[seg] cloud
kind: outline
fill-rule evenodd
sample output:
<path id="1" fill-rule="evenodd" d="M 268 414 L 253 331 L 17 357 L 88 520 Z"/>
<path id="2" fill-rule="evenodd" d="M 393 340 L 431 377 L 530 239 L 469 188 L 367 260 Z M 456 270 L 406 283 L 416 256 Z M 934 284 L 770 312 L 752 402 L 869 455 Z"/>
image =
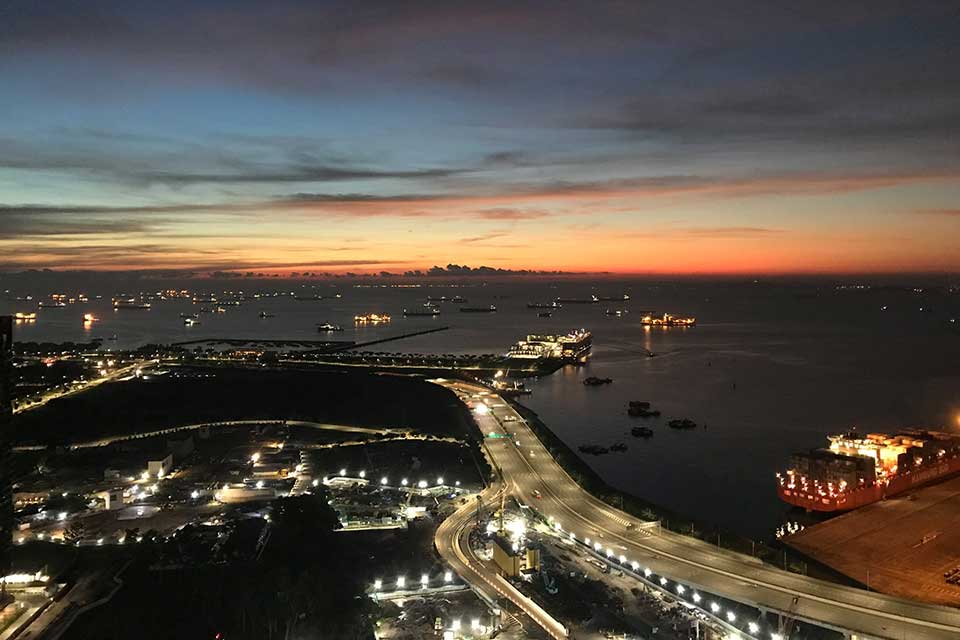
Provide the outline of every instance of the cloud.
<path id="1" fill-rule="evenodd" d="M 939 209 L 920 209 L 915 212 L 924 215 L 951 217 L 960 217 L 960 209 L 946 209 L 943 208 Z"/>
<path id="2" fill-rule="evenodd" d="M 505 232 L 492 232 L 484 235 L 462 238 L 459 242 L 466 244 L 480 243 L 510 235 Z"/>
<path id="3" fill-rule="evenodd" d="M 476 215 L 481 218 L 487 220 L 509 221 L 526 220 L 530 220 L 544 218 L 550 215 L 547 211 L 534 209 L 521 209 L 505 207 L 485 209 L 476 211 Z"/>

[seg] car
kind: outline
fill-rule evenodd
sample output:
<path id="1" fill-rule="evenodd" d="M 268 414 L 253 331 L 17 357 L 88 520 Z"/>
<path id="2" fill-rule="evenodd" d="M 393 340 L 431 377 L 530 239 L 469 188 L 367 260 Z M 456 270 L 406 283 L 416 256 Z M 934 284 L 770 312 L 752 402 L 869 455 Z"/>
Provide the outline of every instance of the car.
<path id="1" fill-rule="evenodd" d="M 540 499 L 542 499 L 542 495 L 540 491 L 538 490 L 534 490 L 534 494 L 535 498 Z"/>

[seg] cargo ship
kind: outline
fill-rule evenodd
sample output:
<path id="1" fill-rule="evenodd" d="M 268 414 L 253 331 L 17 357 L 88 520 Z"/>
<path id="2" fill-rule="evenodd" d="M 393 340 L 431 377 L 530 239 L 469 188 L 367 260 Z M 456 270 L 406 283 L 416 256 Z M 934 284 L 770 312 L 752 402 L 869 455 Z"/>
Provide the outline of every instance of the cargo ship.
<path id="1" fill-rule="evenodd" d="M 497 307 L 492 304 L 485 307 L 462 307 L 458 310 L 461 312 L 470 313 L 488 313 L 497 312 Z"/>
<path id="2" fill-rule="evenodd" d="M 668 313 L 665 313 L 661 316 L 646 315 L 641 318 L 640 324 L 644 326 L 677 327 L 687 327 L 696 325 L 696 317 L 676 317 Z"/>
<path id="3" fill-rule="evenodd" d="M 411 309 L 403 309 L 403 314 L 405 317 L 410 316 L 436 316 L 440 314 L 440 309 L 432 304 L 428 303 L 419 308 Z"/>
<path id="4" fill-rule="evenodd" d="M 810 511 L 825 512 L 848 511 L 960 473 L 960 436 L 941 432 L 910 429 L 891 435 L 875 433 L 861 435 L 854 430 L 846 434 L 829 436 L 830 447 L 793 454 L 789 470 L 777 474 L 777 495 L 787 503 Z"/>
<path id="5" fill-rule="evenodd" d="M 147 310 L 151 309 L 152 304 L 144 302 L 138 302 L 132 298 L 125 299 L 113 299 L 113 308 L 116 310 L 122 309 L 137 310 Z"/>
<path id="6" fill-rule="evenodd" d="M 554 301 L 549 303 L 534 303 L 532 302 L 527 304 L 527 308 L 532 309 L 548 309 L 553 310 L 562 308 L 562 305 L 558 301 Z"/>
<path id="7" fill-rule="evenodd" d="M 512 359 L 553 359 L 571 363 L 584 361 L 592 346 L 592 333 L 585 329 L 579 329 L 563 335 L 530 334 L 523 340 L 517 342 L 506 355 Z"/>
<path id="8" fill-rule="evenodd" d="M 592 295 L 588 298 L 567 298 L 557 297 L 555 300 L 556 303 L 585 304 L 592 304 L 597 303 L 601 300 L 597 295 Z"/>

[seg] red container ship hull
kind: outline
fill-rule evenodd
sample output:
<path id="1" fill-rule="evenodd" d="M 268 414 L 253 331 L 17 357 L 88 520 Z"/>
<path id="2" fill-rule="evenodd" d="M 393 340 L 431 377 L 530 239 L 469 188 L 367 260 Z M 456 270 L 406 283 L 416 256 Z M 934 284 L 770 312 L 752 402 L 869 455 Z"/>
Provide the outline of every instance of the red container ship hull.
<path id="1" fill-rule="evenodd" d="M 911 489 L 960 473 L 960 455 L 913 471 L 895 475 L 885 484 L 876 484 L 853 490 L 847 490 L 831 495 L 812 494 L 799 487 L 790 488 L 786 483 L 780 483 L 777 488 L 780 499 L 790 504 L 810 511 L 825 512 L 835 512 L 852 510 L 889 497 L 893 497 Z"/>

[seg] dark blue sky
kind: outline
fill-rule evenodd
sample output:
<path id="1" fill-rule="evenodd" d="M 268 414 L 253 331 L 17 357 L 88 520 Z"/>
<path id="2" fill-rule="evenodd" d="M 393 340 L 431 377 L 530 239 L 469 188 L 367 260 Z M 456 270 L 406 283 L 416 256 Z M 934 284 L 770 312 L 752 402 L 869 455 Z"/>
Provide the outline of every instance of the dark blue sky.
<path id="1" fill-rule="evenodd" d="M 960 257 L 952 238 L 960 227 L 960 4 L 945 2 L 475 2 L 8 2 L 0 5 L 0 222 L 0 267 L 369 270 L 414 268 L 450 262 L 486 263 L 492 266 L 630 271 L 956 271 Z"/>

